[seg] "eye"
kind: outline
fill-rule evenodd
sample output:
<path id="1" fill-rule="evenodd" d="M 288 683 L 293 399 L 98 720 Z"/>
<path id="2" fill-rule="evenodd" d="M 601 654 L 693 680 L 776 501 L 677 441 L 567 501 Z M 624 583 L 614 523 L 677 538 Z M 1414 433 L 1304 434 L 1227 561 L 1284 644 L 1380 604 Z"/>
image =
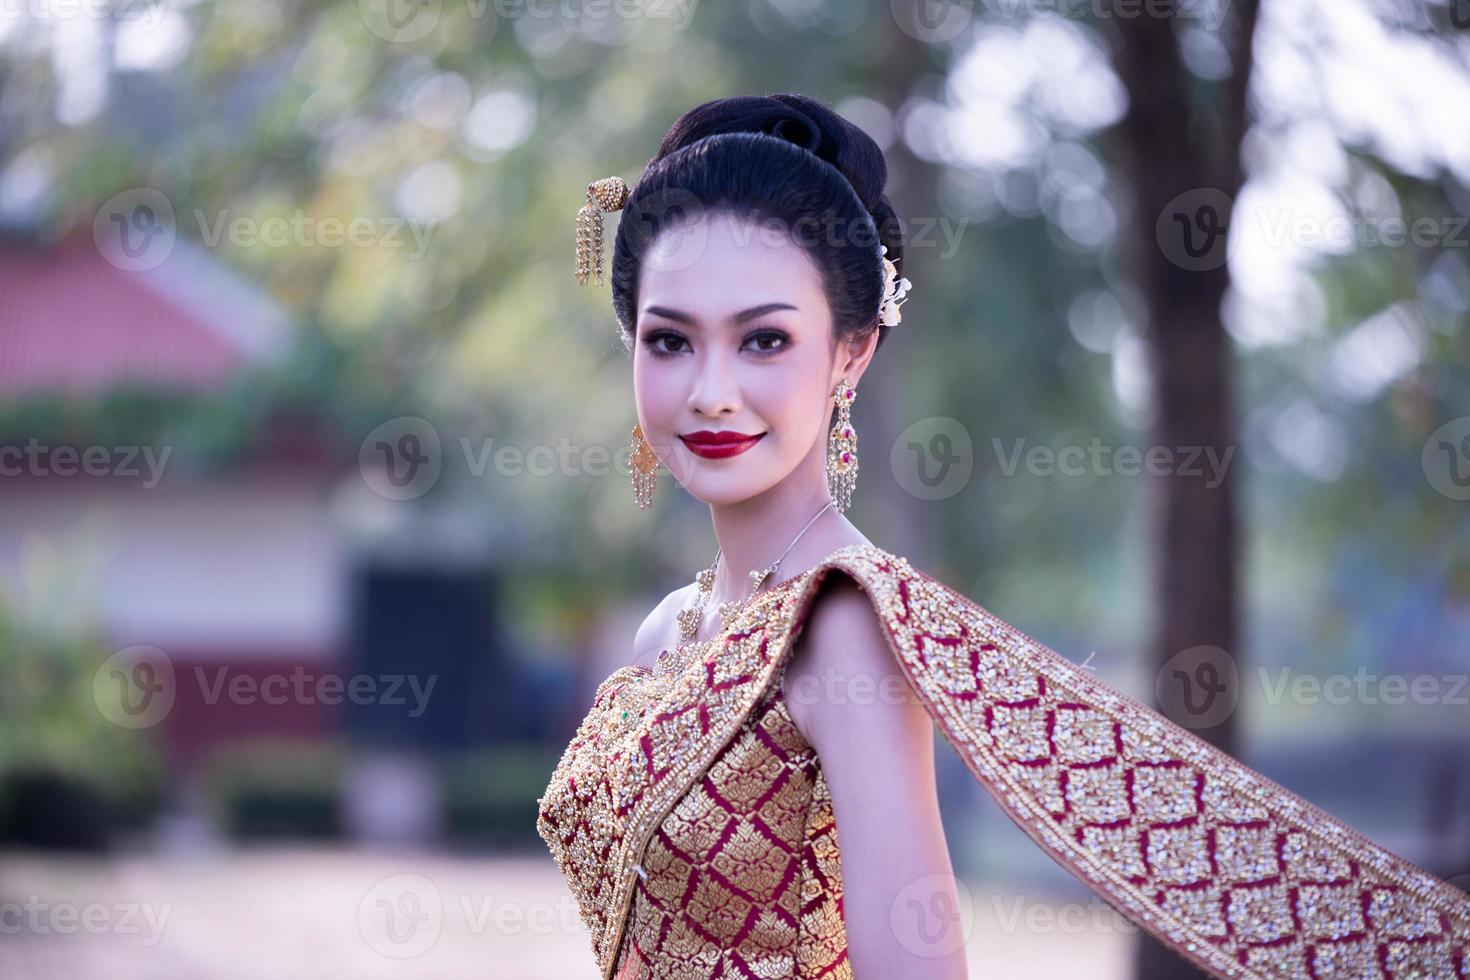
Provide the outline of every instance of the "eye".
<path id="1" fill-rule="evenodd" d="M 683 336 L 675 332 L 666 330 L 653 330 L 644 337 L 644 344 L 655 357 L 669 357 L 674 356 L 678 353 L 677 344 L 687 343 Z M 675 345 L 674 349 L 659 346 L 661 342 L 667 340 Z"/>
<path id="2" fill-rule="evenodd" d="M 753 341 L 757 343 L 757 352 L 764 355 L 778 353 L 790 344 L 790 338 L 785 332 L 771 329 L 756 331 L 746 338 L 746 345 Z M 759 346 L 763 344 L 772 346 Z"/>

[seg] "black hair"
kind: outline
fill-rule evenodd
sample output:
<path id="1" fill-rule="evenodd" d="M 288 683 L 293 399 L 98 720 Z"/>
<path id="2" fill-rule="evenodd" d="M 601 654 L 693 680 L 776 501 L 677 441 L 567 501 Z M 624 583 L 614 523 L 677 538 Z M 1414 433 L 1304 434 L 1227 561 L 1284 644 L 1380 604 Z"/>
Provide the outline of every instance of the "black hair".
<path id="1" fill-rule="evenodd" d="M 614 308 L 627 346 L 632 349 L 640 271 L 646 251 L 660 232 L 689 217 L 691 210 L 706 215 L 722 213 L 786 229 L 815 262 L 833 317 L 833 329 L 838 340 L 860 340 L 878 328 L 880 347 L 889 329 L 877 319 L 884 285 L 879 246 L 883 244 L 902 277 L 905 243 L 900 222 L 884 192 L 888 169 L 881 149 L 870 136 L 819 101 L 793 93 L 767 96 L 740 96 L 709 101 L 688 111 L 672 125 L 623 206 L 614 247 L 610 280 Z"/>

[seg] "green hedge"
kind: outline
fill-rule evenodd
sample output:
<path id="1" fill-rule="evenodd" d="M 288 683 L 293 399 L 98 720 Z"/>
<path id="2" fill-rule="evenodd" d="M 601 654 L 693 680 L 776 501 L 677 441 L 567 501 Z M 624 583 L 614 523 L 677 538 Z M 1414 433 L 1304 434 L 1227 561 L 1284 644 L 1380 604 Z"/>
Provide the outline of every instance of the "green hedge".
<path id="1" fill-rule="evenodd" d="M 214 749 L 200 767 L 200 784 L 208 811 L 223 834 L 238 840 L 298 838 L 329 839 L 342 836 L 341 799 L 346 759 L 346 747 L 338 740 L 261 736 L 233 740 Z"/>
<path id="2" fill-rule="evenodd" d="M 539 847 L 541 842 L 536 830 L 537 800 L 545 790 L 559 756 L 559 749 L 535 743 L 505 745 L 446 757 L 442 766 L 444 797 L 444 832 L 447 843 L 500 847 Z"/>
<path id="3" fill-rule="evenodd" d="M 168 774 L 152 730 L 124 728 L 108 720 L 95 700 L 92 679 L 109 654 L 97 639 L 21 623 L 0 603 L 0 845 L 98 849 L 113 845 L 123 831 L 140 828 L 161 809 Z"/>
<path id="4" fill-rule="evenodd" d="M 201 782 L 209 810 L 222 831 L 238 840 L 270 838 L 336 838 L 345 831 L 341 802 L 350 748 L 338 739 L 309 740 L 261 737 L 234 741 L 212 753 L 201 770 Z M 538 744 L 509 744 L 485 749 L 442 755 L 438 764 L 443 796 L 442 829 L 444 843 L 454 846 L 512 848 L 541 846 L 535 827 L 538 803 L 557 761 L 559 749 Z"/>

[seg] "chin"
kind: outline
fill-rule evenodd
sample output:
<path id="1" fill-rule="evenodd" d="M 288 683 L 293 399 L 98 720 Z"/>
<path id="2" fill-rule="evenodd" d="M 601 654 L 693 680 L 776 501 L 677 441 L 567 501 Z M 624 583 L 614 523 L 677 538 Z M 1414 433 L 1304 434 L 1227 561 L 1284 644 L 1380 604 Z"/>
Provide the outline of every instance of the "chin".
<path id="1" fill-rule="evenodd" d="M 721 480 L 709 479 L 685 487 L 687 491 L 698 500 L 712 506 L 731 506 L 755 497 L 766 488 L 765 484 L 758 485 L 732 479 Z"/>
<path id="2" fill-rule="evenodd" d="M 713 488 L 699 488 L 689 489 L 690 494 L 702 503 L 713 506 L 731 506 L 747 499 L 753 495 L 721 487 L 717 489 Z"/>

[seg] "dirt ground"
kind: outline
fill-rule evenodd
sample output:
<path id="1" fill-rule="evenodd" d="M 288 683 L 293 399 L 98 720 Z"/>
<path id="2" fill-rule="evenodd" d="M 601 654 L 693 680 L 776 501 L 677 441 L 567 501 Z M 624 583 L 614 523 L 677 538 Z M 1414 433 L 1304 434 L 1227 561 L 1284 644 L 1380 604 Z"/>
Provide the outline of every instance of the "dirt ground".
<path id="1" fill-rule="evenodd" d="M 227 850 L 181 856 L 143 855 L 102 860 L 28 853 L 0 854 L 0 976 L 12 980 L 418 980 L 596 980 L 587 933 L 554 863 L 540 856 L 493 857 L 353 848 L 276 847 L 262 850 Z M 1100 903 L 1029 896 L 973 884 L 968 894 L 971 926 L 966 944 L 973 979 L 1066 977 L 1110 979 L 1128 976 L 1133 929 Z"/>

